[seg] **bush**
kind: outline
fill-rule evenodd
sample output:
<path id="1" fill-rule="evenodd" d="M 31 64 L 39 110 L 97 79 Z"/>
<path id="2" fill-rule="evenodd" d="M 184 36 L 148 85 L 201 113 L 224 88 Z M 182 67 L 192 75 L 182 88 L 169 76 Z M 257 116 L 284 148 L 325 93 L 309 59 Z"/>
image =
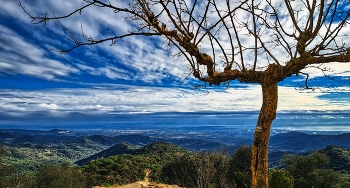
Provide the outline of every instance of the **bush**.
<path id="1" fill-rule="evenodd" d="M 229 166 L 227 176 L 227 178 L 230 183 L 231 187 L 243 188 L 247 188 L 250 187 L 251 183 L 251 168 L 250 170 L 251 162 L 251 146 L 241 145 L 235 152 L 231 157 L 229 161 Z"/>
<path id="2" fill-rule="evenodd" d="M 269 188 L 293 188 L 293 182 L 294 184 L 293 178 L 287 171 L 280 169 L 272 169 L 270 170 L 269 171 Z"/>
<path id="3" fill-rule="evenodd" d="M 180 155 L 164 165 L 161 172 L 161 180 L 170 184 L 175 184 L 186 187 L 208 188 L 213 187 L 228 188 L 237 187 L 242 188 L 250 186 L 250 155 L 251 151 L 249 146 L 241 146 L 230 158 L 226 152 L 202 152 L 195 154 Z"/>
<path id="4" fill-rule="evenodd" d="M 188 154 L 183 154 L 185 155 L 179 155 L 175 157 L 170 161 L 168 162 L 162 167 L 160 177 L 161 181 L 162 181 L 169 184 L 174 184 L 190 188 L 192 187 L 196 187 L 197 183 L 198 164 L 198 160 L 196 156 Z"/>
<path id="5" fill-rule="evenodd" d="M 312 184 L 313 187 L 322 188 L 349 188 L 350 186 L 350 184 L 347 178 L 342 174 L 331 169 L 316 169 L 310 174 L 309 178 L 310 177 L 309 181 L 311 181 L 313 185 Z"/>
<path id="6" fill-rule="evenodd" d="M 320 188 L 345 188 L 350 187 L 349 181 L 347 180 L 346 176 L 338 172 L 336 172 L 331 169 L 325 169 L 324 166 L 329 163 L 329 158 L 324 154 L 318 153 L 320 152 L 316 152 L 306 156 L 298 155 L 289 155 L 285 156 L 282 162 L 285 166 L 290 175 L 292 175 L 294 179 L 294 188 L 311 188 L 315 187 Z"/>
<path id="7" fill-rule="evenodd" d="M 35 177 L 34 185 L 31 187 L 36 188 L 84 188 L 88 187 L 86 176 L 80 171 L 77 168 L 69 167 L 68 163 L 63 163 L 62 165 L 58 166 L 57 166 L 50 164 L 46 164 L 42 165 L 40 169 L 37 173 Z"/>

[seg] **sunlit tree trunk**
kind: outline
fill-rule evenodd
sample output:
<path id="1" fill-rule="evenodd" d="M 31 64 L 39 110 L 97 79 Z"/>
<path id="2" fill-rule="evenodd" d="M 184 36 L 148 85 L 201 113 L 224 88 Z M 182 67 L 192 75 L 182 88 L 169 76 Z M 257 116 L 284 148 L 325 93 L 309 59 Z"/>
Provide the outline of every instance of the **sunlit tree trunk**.
<path id="1" fill-rule="evenodd" d="M 268 188 L 268 144 L 272 122 L 275 119 L 276 115 L 278 96 L 278 81 L 264 80 L 261 84 L 262 87 L 263 101 L 258 120 L 255 131 L 253 144 L 252 145 L 252 154 L 251 165 L 252 179 L 251 184 L 252 182 L 252 188 Z"/>

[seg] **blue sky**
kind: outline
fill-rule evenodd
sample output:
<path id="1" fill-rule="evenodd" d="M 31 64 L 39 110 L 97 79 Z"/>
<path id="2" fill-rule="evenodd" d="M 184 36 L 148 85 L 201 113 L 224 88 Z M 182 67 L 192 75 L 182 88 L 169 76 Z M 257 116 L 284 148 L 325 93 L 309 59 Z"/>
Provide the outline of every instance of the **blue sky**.
<path id="1" fill-rule="evenodd" d="M 198 112 L 213 111 L 218 113 L 223 112 L 258 111 L 262 100 L 260 88 L 257 84 L 243 84 L 233 81 L 227 90 L 225 86 L 208 88 L 209 94 L 206 89 L 195 90 L 194 85 L 202 84 L 189 75 L 189 64 L 181 57 L 171 57 L 176 53 L 175 49 L 164 50 L 163 38 L 151 37 L 130 37 L 119 41 L 111 47 L 109 42 L 94 46 L 82 47 L 63 55 L 51 50 L 71 45 L 62 36 L 64 32 L 57 22 L 51 21 L 46 26 L 42 25 L 31 24 L 31 20 L 18 5 L 18 1 L 8 0 L 2 0 L 0 10 L 0 125 L 9 125 L 13 122 L 23 122 L 45 117 L 57 120 L 75 116 L 76 114 L 95 115 L 101 119 L 122 113 L 183 112 Z M 289 78 L 280 83 L 278 112 L 297 111 L 350 111 L 350 64 L 344 63 L 332 63 L 324 66 L 331 70 L 330 74 L 333 80 L 324 77 L 322 72 L 311 68 L 305 71 L 310 73 L 310 84 L 316 90 L 297 90 L 306 81 L 303 76 Z M 124 20 L 114 20 L 114 12 L 89 10 L 83 12 L 82 16 L 76 14 L 71 19 L 61 22 L 79 36 L 82 27 L 85 34 L 97 37 L 105 37 L 115 33 L 127 32 L 132 26 Z M 35 15 L 42 15 L 46 10 L 50 14 L 54 11 L 56 15 L 62 15 L 84 4 L 81 0 L 64 1 L 56 0 L 44 1 L 34 0 L 22 2 L 29 12 Z M 350 35 L 350 25 L 343 30 L 344 34 Z M 111 1 L 124 7 L 125 2 Z"/>

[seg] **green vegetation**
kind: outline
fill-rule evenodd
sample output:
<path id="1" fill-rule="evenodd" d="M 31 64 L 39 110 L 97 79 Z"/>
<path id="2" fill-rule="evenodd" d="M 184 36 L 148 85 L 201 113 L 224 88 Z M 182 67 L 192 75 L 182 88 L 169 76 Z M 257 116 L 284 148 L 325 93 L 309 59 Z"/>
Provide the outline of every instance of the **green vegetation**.
<path id="1" fill-rule="evenodd" d="M 324 154 L 326 154 L 329 158 L 331 163 L 327 164 L 327 167 L 343 173 L 350 173 L 350 150 L 348 150 L 344 148 L 337 146 L 331 145 L 319 151 Z"/>
<path id="2" fill-rule="evenodd" d="M 105 186 L 126 184 L 147 178 L 151 181 L 161 182 L 191 188 L 243 188 L 250 187 L 251 172 L 250 170 L 251 150 L 250 146 L 241 146 L 231 155 L 224 151 L 222 152 L 215 151 L 209 152 L 192 152 L 181 148 L 169 143 L 156 142 L 139 149 L 134 154 L 126 154 L 113 156 L 92 160 L 89 164 L 79 167 L 72 167 L 67 161 L 58 165 L 50 163 L 42 163 L 36 171 L 28 172 L 20 171 L 13 165 L 8 165 L 4 161 L 11 151 L 4 148 L 0 148 L 0 187 L 44 188 L 80 188 L 91 187 L 95 185 Z M 329 168 L 331 160 L 325 153 L 315 152 L 308 155 L 285 155 L 281 164 L 281 169 L 269 169 L 269 188 L 309 188 L 313 187 L 322 188 L 345 188 L 350 187 L 349 176 Z M 336 147 L 336 152 L 340 149 Z"/>
<path id="3" fill-rule="evenodd" d="M 251 147 L 249 146 L 242 145 L 242 146 L 238 148 L 234 154 L 232 156 L 229 163 L 229 169 L 227 175 L 228 179 L 232 182 L 234 182 L 235 187 L 246 188 L 246 187 L 250 187 L 251 183 L 251 173 L 250 169 L 251 159 Z"/>
<path id="4" fill-rule="evenodd" d="M 174 159 L 169 161 L 169 162 L 164 165 L 161 172 L 161 179 L 162 181 L 170 184 L 174 184 L 181 185 L 187 187 L 193 187 L 197 184 L 196 180 L 197 170 L 196 158 L 192 155 L 188 154 L 186 154 L 182 155 L 174 156 Z"/>
<path id="5" fill-rule="evenodd" d="M 161 168 L 162 161 L 158 158 L 154 158 L 150 157 L 135 155 L 124 154 L 119 156 L 112 156 L 108 158 L 102 158 L 98 160 L 92 161 L 86 166 L 82 167 L 82 171 L 87 175 L 89 180 L 92 184 L 97 185 L 104 185 L 106 186 L 116 184 L 125 184 L 145 179 L 146 173 L 146 169 L 151 171 L 150 177 L 155 181 Z"/>
<path id="6" fill-rule="evenodd" d="M 294 178 L 286 171 L 282 169 L 270 169 L 269 174 L 269 188 L 293 188 L 294 182 Z"/>
<path id="7" fill-rule="evenodd" d="M 6 164 L 3 160 L 5 156 L 10 152 L 7 148 L 1 147 L 0 150 L 0 187 L 30 187 L 32 182 L 32 174 L 28 173 L 24 174 L 20 173 L 13 165 Z"/>
<path id="8" fill-rule="evenodd" d="M 250 181 L 251 173 L 250 169 L 251 149 L 249 146 L 242 146 L 231 156 L 226 152 L 219 152 L 215 151 L 211 152 L 203 152 L 173 156 L 175 157 L 163 166 L 161 176 L 161 180 L 166 183 L 175 184 L 186 187 L 190 187 L 213 188 L 217 187 L 226 188 L 239 188 L 250 187 Z"/>
<path id="9" fill-rule="evenodd" d="M 175 155 L 190 153 L 190 152 L 172 144 L 168 143 L 159 142 L 155 142 L 148 145 L 134 152 L 133 155 L 129 154 L 118 155 L 91 161 L 88 165 L 86 165 L 81 168 L 83 172 L 87 175 L 89 180 L 92 184 L 97 185 L 107 185 L 120 184 L 120 185 L 140 180 L 144 180 L 146 176 L 146 171 L 149 171 L 148 177 L 150 181 L 159 181 L 160 174 L 163 164 L 173 159 Z"/>
<path id="10" fill-rule="evenodd" d="M 21 172 L 26 172 L 39 171 L 41 164 L 46 163 L 57 165 L 59 165 L 64 162 L 73 163 L 78 160 L 92 155 L 103 150 L 108 149 L 108 146 L 102 144 L 94 143 L 84 144 L 86 143 L 77 143 L 55 144 L 38 144 L 24 143 L 26 144 L 15 145 L 11 145 L 7 146 L 7 155 L 2 156 L 2 162 L 6 164 L 11 164 Z"/>
<path id="11" fill-rule="evenodd" d="M 209 153 L 205 152 L 199 152 L 201 153 L 186 154 L 174 156 L 174 158 L 164 165 L 162 169 L 161 176 L 161 180 L 166 183 L 171 184 L 175 184 L 186 187 L 229 187 L 226 178 L 226 174 L 228 170 L 228 164 L 229 158 L 226 153 L 212 152 Z"/>
<path id="12" fill-rule="evenodd" d="M 67 188 L 82 188 L 91 187 L 87 182 L 86 176 L 77 168 L 69 166 L 69 163 L 63 163 L 59 165 L 44 163 L 40 166 L 38 171 L 25 171 L 17 169 L 14 165 L 10 165 L 6 163 L 10 157 L 8 156 L 11 151 L 7 149 L 2 147 L 0 150 L 0 187 L 17 188 Z"/>
<path id="13" fill-rule="evenodd" d="M 327 155 L 317 152 L 312 153 L 306 156 L 298 155 L 288 155 L 283 158 L 282 164 L 285 165 L 286 169 L 289 173 L 294 179 L 294 188 L 311 188 L 315 187 L 320 188 L 345 188 L 350 186 L 349 178 L 339 172 L 326 168 L 330 161 L 329 157 Z"/>
<path id="14" fill-rule="evenodd" d="M 88 186 L 86 176 L 80 171 L 76 168 L 70 167 L 68 163 L 63 163 L 59 166 L 52 165 L 50 164 L 46 164 L 42 165 L 39 171 L 35 174 L 33 183 L 31 187 L 34 188 L 83 188 L 90 187 L 92 186 Z"/>

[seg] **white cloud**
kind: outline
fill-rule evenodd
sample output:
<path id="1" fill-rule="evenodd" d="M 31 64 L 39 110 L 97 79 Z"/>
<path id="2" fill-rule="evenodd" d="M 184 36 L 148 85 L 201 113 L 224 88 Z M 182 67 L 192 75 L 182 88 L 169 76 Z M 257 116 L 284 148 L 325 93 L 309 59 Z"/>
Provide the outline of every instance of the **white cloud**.
<path id="1" fill-rule="evenodd" d="M 119 68 L 112 65 L 104 67 L 97 67 L 97 68 L 82 64 L 77 63 L 76 65 L 80 70 L 87 71 L 89 74 L 97 76 L 103 76 L 107 77 L 111 79 L 118 79 L 127 80 L 131 80 L 131 76 L 130 73 L 125 70 Z"/>
<path id="2" fill-rule="evenodd" d="M 57 60 L 51 58 L 47 56 L 47 52 L 43 48 L 36 44 L 31 43 L 23 36 L 0 24 L 0 41 L 4 42 L 0 47 L 0 72 L 3 72 L 11 74 L 21 74 L 33 76 L 46 79 L 55 80 L 60 76 L 64 77 L 69 75 L 72 73 L 78 73 L 79 70 L 67 64 L 61 62 Z"/>
<path id="3" fill-rule="evenodd" d="M 43 103 L 38 105 L 42 108 L 46 108 L 50 110 L 57 110 L 58 109 L 58 105 L 54 104 L 49 104 Z"/>
<path id="4" fill-rule="evenodd" d="M 312 78 L 320 76 L 324 76 L 324 74 L 331 76 L 339 76 L 348 77 L 350 76 L 350 72 L 349 69 L 350 63 L 344 63 L 334 62 L 330 62 L 332 63 L 320 64 L 316 64 L 312 66 L 308 66 L 310 67 L 305 69 L 301 72 L 308 73 L 310 77 L 308 78 Z M 327 71 L 324 71 L 324 72 L 319 69 L 320 68 Z"/>
<path id="5" fill-rule="evenodd" d="M 19 105 L 15 104 L 13 104 L 3 101 L 4 102 L 0 102 L 2 103 L 1 108 L 0 106 L 1 111 L 6 111 L 4 112 L 10 113 L 14 111 L 20 112 L 24 112 L 26 109 L 23 107 Z"/>
<path id="6" fill-rule="evenodd" d="M 5 95 L 0 102 L 2 114 L 8 111 L 21 111 L 21 113 L 27 113 L 44 110 L 62 112 L 97 113 L 121 113 L 164 112 L 189 112 L 212 111 L 222 112 L 237 111 L 256 111 L 260 109 L 262 101 L 260 86 L 252 85 L 246 88 L 229 88 L 225 90 L 209 90 L 208 94 L 204 91 L 185 89 L 149 87 L 135 87 L 119 85 L 115 85 L 111 88 L 104 88 L 76 89 L 72 90 L 68 89 L 59 89 L 36 91 L 2 90 L 1 93 Z M 302 92 L 293 88 L 279 87 L 279 111 L 291 111 L 295 110 L 299 111 L 316 110 L 350 110 L 350 101 L 346 101 L 336 102 L 319 98 L 320 96 L 335 91 L 328 89 L 317 90 L 314 92 Z M 350 93 L 350 88 L 335 88 L 337 92 L 341 92 Z M 12 94 L 7 96 L 5 94 Z"/>

